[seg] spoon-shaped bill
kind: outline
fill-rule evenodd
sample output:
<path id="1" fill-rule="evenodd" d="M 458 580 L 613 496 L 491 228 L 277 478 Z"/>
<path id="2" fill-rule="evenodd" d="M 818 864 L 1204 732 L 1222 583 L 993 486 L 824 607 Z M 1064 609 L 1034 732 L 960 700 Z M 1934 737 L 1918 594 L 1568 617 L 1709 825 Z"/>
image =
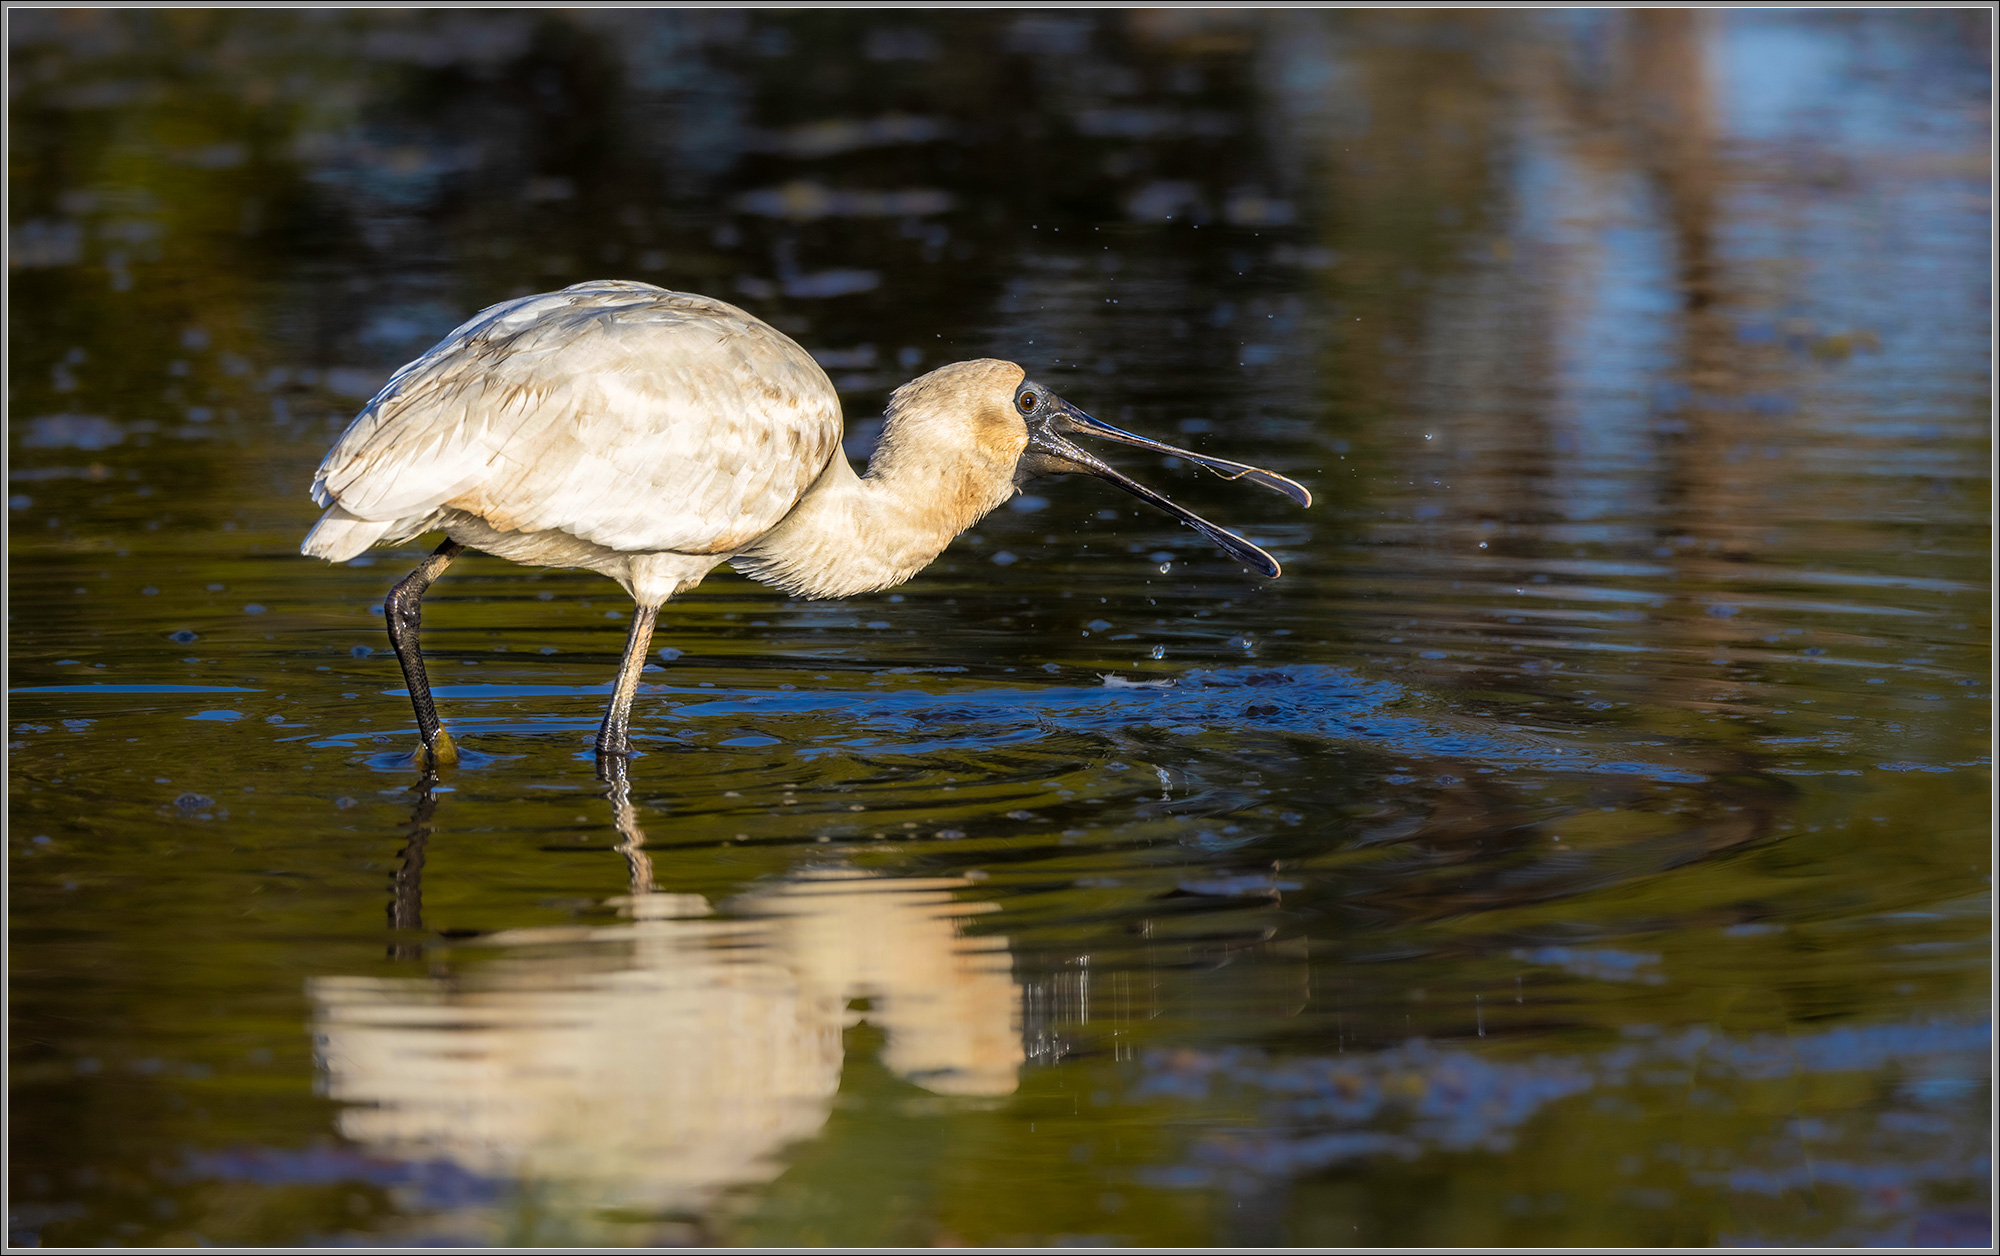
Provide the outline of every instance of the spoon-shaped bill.
<path id="1" fill-rule="evenodd" d="M 1104 479 L 1165 512 L 1198 531 L 1238 561 L 1268 577 L 1275 578 L 1281 575 L 1281 565 L 1267 552 L 1241 537 L 1195 514 L 1161 494 L 1127 477 L 1105 464 L 1098 463 L 1095 467 L 1084 467 L 1089 473 Z"/>
<path id="2" fill-rule="evenodd" d="M 1069 430 L 1080 435 L 1094 436 L 1191 461 L 1227 479 L 1242 479 L 1290 498 L 1302 506 L 1311 506 L 1311 494 L 1305 487 L 1286 477 L 1264 469 L 1183 449 L 1115 427 L 1051 398 L 1064 408 L 1060 419 Z"/>
<path id="3" fill-rule="evenodd" d="M 1124 475 L 1067 439 L 1057 428 L 1057 423 L 1069 416 L 1057 413 L 1055 398 L 1049 398 L 1049 415 L 1029 421 L 1029 444 L 1021 458 L 1016 478 L 1023 481 L 1040 475 L 1082 473 L 1104 479 L 1198 531 L 1238 561 L 1270 578 L 1282 574 L 1279 563 L 1261 548 L 1186 509 L 1160 493 Z M 1170 446 L 1152 446 L 1178 455 L 1191 456 Z M 1132 443 L 1142 443 L 1142 438 L 1134 437 Z"/>

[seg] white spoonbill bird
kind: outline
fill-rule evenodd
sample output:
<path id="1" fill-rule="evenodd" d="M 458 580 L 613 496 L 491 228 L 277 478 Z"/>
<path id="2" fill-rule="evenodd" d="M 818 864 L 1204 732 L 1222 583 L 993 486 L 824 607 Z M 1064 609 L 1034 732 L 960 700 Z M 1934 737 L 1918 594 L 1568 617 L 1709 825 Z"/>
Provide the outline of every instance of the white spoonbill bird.
<path id="1" fill-rule="evenodd" d="M 489 306 L 390 377 L 321 462 L 310 491 L 325 513 L 303 540 L 303 554 L 344 562 L 372 546 L 442 529 L 448 538 L 386 597 L 386 622 L 418 720 L 420 766 L 454 762 L 458 755 L 434 708 L 419 647 L 422 593 L 467 546 L 526 565 L 584 567 L 616 579 L 638 604 L 608 711 L 595 742 L 599 757 L 630 755 L 629 716 L 660 606 L 724 562 L 796 596 L 834 598 L 892 587 L 912 578 L 964 530 L 1038 476 L 1083 472 L 1108 480 L 1193 527 L 1245 565 L 1276 578 L 1280 567 L 1267 553 L 1117 472 L 1069 439 L 1089 435 L 1176 456 L 1311 504 L 1305 488 L 1272 472 L 1172 447 L 1096 420 L 1038 385 L 1015 363 L 985 359 L 945 365 L 895 390 L 866 475 L 857 475 L 841 452 L 842 410 L 829 379 L 806 350 L 758 318 L 718 300 L 631 281 L 596 281 Z"/>

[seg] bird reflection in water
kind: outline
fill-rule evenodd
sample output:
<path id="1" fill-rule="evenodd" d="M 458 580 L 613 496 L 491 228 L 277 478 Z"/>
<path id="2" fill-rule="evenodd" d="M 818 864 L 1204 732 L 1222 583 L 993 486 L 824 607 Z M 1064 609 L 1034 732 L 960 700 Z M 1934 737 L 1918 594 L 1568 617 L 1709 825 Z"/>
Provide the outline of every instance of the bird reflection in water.
<path id="1" fill-rule="evenodd" d="M 1022 1062 L 1021 999 L 1004 938 L 965 936 L 963 921 L 993 906 L 953 900 L 962 878 L 893 879 L 839 866 L 798 873 L 743 894 L 722 917 L 700 895 L 660 892 L 622 773 L 609 791 L 632 891 L 614 902 L 630 924 L 510 931 L 484 939 L 508 954 L 461 975 L 420 978 L 330 977 L 309 982 L 315 1040 L 329 1096 L 344 1105 L 338 1131 L 379 1154 L 412 1161 L 447 1160 L 482 1176 L 519 1181 L 573 1214 L 604 1208 L 666 1217 L 696 1215 L 724 1188 L 776 1178 L 783 1148 L 822 1129 L 841 1083 L 843 1029 L 865 1017 L 886 1039 L 881 1061 L 891 1072 L 938 1095 L 974 1097 L 1011 1094 Z M 425 779 L 389 914 L 401 940 L 420 930 L 420 870 L 435 804 Z M 398 940 L 391 956 L 415 957 L 414 943 Z"/>

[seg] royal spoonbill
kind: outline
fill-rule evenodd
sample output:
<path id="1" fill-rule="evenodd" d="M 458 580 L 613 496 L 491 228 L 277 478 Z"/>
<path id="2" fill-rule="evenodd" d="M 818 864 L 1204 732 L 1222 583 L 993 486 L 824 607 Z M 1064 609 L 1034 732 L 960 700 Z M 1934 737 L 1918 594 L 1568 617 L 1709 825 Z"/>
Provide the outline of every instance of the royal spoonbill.
<path id="1" fill-rule="evenodd" d="M 465 547 L 529 565 L 584 567 L 616 579 L 637 603 L 611 702 L 595 743 L 599 758 L 630 755 L 629 716 L 660 606 L 723 563 L 794 595 L 829 599 L 893 587 L 915 576 L 957 536 L 1035 477 L 1081 472 L 1107 480 L 1191 526 L 1245 565 L 1276 578 L 1280 565 L 1262 550 L 1123 475 L 1071 440 L 1086 435 L 1164 453 L 1311 503 L 1303 486 L 1266 470 L 1173 447 L 1096 420 L 1035 382 L 1014 362 L 986 359 L 947 364 L 894 390 L 866 475 L 857 475 L 841 451 L 842 415 L 834 387 L 808 352 L 764 321 L 719 300 L 630 281 L 597 281 L 490 305 L 389 378 L 320 463 L 310 493 L 326 511 L 302 542 L 303 554 L 345 562 L 373 545 L 442 530 L 448 538 L 386 597 L 385 618 L 418 720 L 420 767 L 455 762 L 458 753 L 434 710 L 419 645 L 421 595 Z"/>

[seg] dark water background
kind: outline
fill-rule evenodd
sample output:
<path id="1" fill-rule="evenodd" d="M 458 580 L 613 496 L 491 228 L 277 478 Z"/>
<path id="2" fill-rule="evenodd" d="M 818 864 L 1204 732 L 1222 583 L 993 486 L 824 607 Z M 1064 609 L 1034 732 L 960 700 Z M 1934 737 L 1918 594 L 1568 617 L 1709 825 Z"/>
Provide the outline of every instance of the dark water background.
<path id="1" fill-rule="evenodd" d="M 1989 39 L 1985 12 L 14 12 L 11 29 L 9 572 L 10 1228 L 17 1243 L 1985 1244 L 1989 1234 Z M 298 556 L 313 465 L 386 373 L 486 303 L 602 276 L 638 278 L 741 302 L 818 353 L 842 391 L 857 456 L 892 386 L 946 360 L 1002 355 L 1108 420 L 1273 467 L 1312 486 L 1311 511 L 1173 466 L 1120 461 L 1283 559 L 1271 584 L 1096 481 L 1044 482 L 896 592 L 816 605 L 720 573 L 664 612 L 628 800 L 606 795 L 587 757 L 630 604 L 603 578 L 463 558 L 429 598 L 431 674 L 469 763 L 425 784 L 379 604 L 424 544 L 334 568 Z"/>

